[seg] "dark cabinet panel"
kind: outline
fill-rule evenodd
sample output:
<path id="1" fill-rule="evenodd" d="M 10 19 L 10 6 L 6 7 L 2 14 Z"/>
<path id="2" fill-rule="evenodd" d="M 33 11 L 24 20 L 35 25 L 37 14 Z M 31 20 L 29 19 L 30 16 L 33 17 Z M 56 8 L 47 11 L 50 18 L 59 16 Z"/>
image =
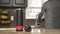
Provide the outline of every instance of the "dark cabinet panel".
<path id="1" fill-rule="evenodd" d="M 0 6 L 5 7 L 11 6 L 12 4 L 12 0 L 0 0 Z"/>
<path id="2" fill-rule="evenodd" d="M 26 7 L 27 5 L 27 0 L 13 0 L 13 6 L 16 7 Z"/>
<path id="3" fill-rule="evenodd" d="M 15 4 L 20 5 L 21 5 L 25 4 L 25 0 L 15 0 Z"/>
<path id="4" fill-rule="evenodd" d="M 10 4 L 10 0 L 0 0 L 0 4 Z"/>

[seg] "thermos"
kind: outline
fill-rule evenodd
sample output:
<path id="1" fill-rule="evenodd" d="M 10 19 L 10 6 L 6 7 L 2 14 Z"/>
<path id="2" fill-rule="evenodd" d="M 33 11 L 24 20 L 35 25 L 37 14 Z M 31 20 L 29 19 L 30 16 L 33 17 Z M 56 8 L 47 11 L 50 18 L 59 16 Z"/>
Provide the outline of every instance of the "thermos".
<path id="1" fill-rule="evenodd" d="M 16 23 L 17 21 L 16 26 L 16 31 L 23 31 L 23 10 L 21 9 L 22 10 L 18 9 L 20 10 L 16 10 Z"/>

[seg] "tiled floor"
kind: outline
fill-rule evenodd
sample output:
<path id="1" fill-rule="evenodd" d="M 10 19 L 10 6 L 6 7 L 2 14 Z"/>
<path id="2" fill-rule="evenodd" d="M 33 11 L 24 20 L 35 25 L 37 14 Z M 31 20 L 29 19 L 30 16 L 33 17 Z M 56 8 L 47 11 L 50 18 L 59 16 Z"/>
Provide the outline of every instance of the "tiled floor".
<path id="1" fill-rule="evenodd" d="M 41 29 L 43 28 L 38 29 L 34 28 L 34 30 L 33 28 L 31 32 L 24 32 L 26 31 L 20 32 L 12 31 L 10 32 L 9 30 L 5 30 L 4 32 L 4 30 L 0 30 L 0 34 L 60 34 L 60 29 Z"/>

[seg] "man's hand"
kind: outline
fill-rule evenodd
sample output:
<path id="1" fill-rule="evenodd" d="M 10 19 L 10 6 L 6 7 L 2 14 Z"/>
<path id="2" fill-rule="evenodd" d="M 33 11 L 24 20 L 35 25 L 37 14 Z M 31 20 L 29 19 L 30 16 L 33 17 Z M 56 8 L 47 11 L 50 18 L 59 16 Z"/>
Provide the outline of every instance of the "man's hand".
<path id="1" fill-rule="evenodd" d="M 39 19 L 40 18 L 43 16 L 43 13 L 40 13 L 37 15 Z"/>

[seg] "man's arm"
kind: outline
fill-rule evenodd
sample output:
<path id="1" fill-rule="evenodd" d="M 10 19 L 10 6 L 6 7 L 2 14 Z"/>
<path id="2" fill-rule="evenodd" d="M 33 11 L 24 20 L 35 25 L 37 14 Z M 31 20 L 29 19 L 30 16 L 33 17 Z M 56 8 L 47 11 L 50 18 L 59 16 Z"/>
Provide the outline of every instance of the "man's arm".
<path id="1" fill-rule="evenodd" d="M 38 14 L 38 18 L 41 18 L 46 11 L 46 3 L 44 3 L 41 9 L 41 12 Z"/>

